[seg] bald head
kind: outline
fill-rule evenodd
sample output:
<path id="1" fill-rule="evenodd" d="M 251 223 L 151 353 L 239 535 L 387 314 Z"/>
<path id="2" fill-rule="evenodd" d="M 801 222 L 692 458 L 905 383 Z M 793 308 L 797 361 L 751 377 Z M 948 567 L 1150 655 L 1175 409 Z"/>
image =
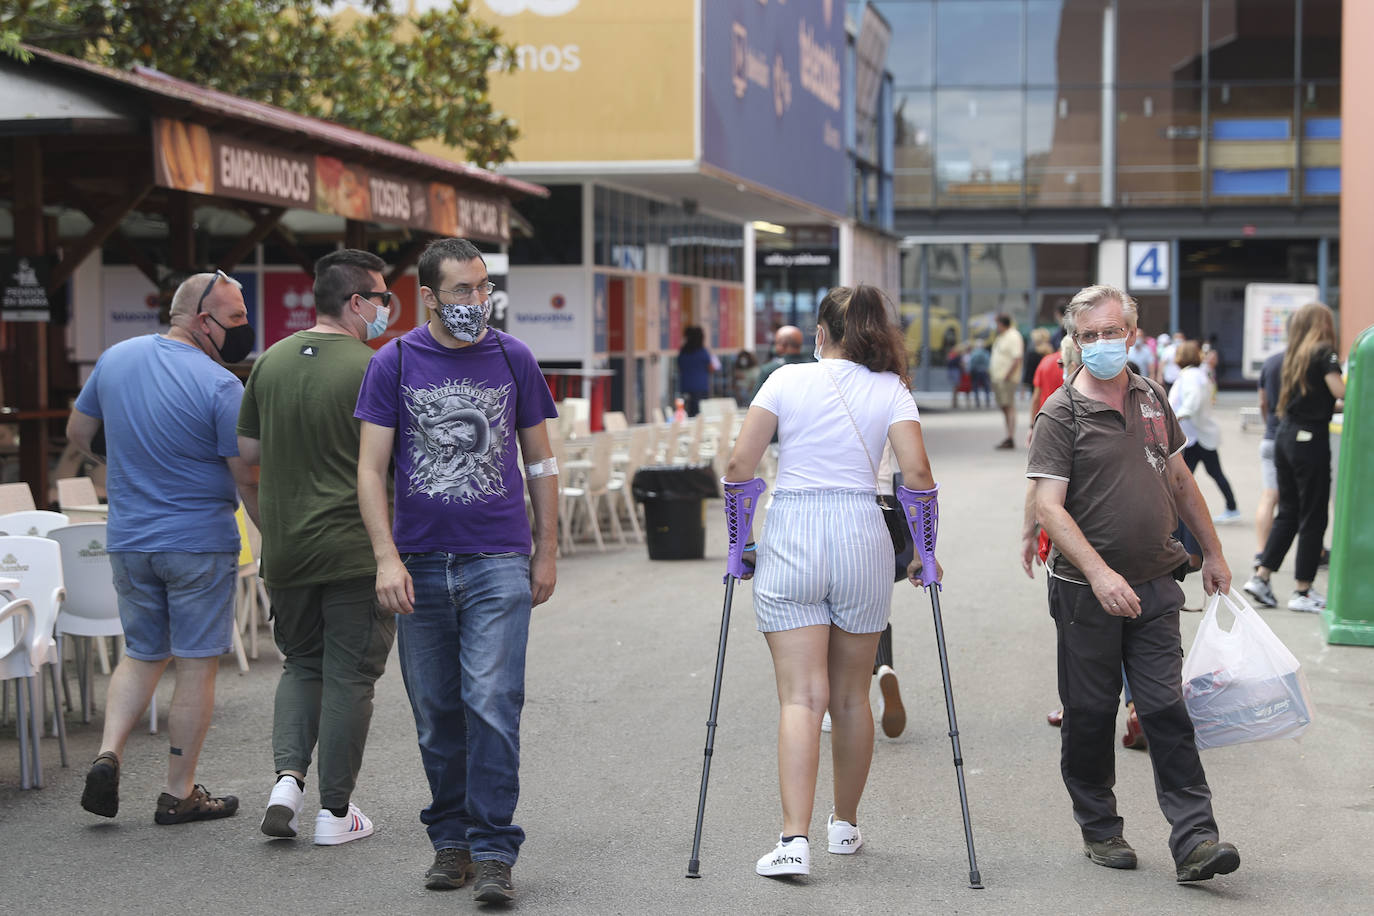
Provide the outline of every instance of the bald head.
<path id="1" fill-rule="evenodd" d="M 777 329 L 774 336 L 774 351 L 780 355 L 792 355 L 799 354 L 802 348 L 804 337 L 802 332 L 798 327 L 787 325 Z"/>

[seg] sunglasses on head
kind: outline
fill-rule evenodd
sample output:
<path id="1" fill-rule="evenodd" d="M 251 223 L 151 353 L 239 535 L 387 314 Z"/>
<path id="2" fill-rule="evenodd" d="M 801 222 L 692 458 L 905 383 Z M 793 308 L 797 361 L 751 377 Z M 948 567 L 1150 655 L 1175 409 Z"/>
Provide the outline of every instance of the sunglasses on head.
<path id="1" fill-rule="evenodd" d="M 199 314 L 203 309 L 203 304 L 217 282 L 221 279 L 241 290 L 243 285 L 240 282 L 226 274 L 222 269 L 217 269 L 214 275 L 199 298 L 195 314 Z"/>

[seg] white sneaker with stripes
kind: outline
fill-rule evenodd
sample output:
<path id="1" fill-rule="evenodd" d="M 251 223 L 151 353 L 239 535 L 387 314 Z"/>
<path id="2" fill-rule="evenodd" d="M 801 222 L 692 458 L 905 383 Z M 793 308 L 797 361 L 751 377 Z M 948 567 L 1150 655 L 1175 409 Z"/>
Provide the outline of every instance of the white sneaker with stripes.
<path id="1" fill-rule="evenodd" d="M 354 804 L 350 803 L 347 814 L 342 817 L 336 817 L 327 809 L 321 809 L 316 816 L 314 845 L 338 845 L 371 836 L 374 831 L 374 823 Z"/>
<path id="2" fill-rule="evenodd" d="M 863 844 L 862 836 L 858 827 L 848 821 L 836 819 L 833 813 L 829 817 L 827 825 L 828 841 L 828 851 L 833 854 L 839 854 L 844 855 L 857 853 Z"/>
<path id="3" fill-rule="evenodd" d="M 810 865 L 809 842 L 806 837 L 798 837 L 787 843 L 783 843 L 780 836 L 778 844 L 772 851 L 759 859 L 756 865 L 756 874 L 768 877 L 796 875 L 809 875 Z"/>

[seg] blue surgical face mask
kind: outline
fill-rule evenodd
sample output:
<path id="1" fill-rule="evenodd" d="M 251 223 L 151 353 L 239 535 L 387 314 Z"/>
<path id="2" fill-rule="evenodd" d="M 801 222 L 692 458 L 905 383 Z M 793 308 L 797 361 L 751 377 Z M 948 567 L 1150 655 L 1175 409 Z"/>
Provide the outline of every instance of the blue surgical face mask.
<path id="1" fill-rule="evenodd" d="M 1109 380 L 1118 376 L 1125 367 L 1127 360 L 1127 348 L 1125 338 L 1114 340 L 1104 339 L 1081 347 L 1082 362 L 1091 375 L 1100 380 Z"/>
<path id="2" fill-rule="evenodd" d="M 380 336 L 386 332 L 389 322 L 391 308 L 378 305 L 374 319 L 366 324 L 365 336 L 364 340 L 372 340 Z"/>
<path id="3" fill-rule="evenodd" d="M 823 347 L 820 334 L 821 334 L 820 328 L 818 327 L 815 337 L 815 341 L 813 349 L 813 357 L 816 361 L 820 361 L 822 358 L 822 351 Z"/>

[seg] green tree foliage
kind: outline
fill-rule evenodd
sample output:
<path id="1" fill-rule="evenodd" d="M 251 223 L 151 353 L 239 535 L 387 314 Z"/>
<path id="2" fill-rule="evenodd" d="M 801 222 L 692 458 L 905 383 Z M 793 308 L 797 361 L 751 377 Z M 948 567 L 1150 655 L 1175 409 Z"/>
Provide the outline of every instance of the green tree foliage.
<path id="1" fill-rule="evenodd" d="M 16 33 L 26 43 L 120 69 L 141 65 L 216 89 L 344 125 L 405 144 L 436 138 L 480 164 L 499 163 L 510 158 L 516 125 L 492 108 L 488 95 L 488 72 L 514 68 L 514 48 L 502 43 L 498 30 L 471 17 L 469 0 L 460 0 L 413 15 L 397 11 L 389 0 L 359 0 L 347 4 L 304 0 L 0 0 L 0 33 Z"/>

